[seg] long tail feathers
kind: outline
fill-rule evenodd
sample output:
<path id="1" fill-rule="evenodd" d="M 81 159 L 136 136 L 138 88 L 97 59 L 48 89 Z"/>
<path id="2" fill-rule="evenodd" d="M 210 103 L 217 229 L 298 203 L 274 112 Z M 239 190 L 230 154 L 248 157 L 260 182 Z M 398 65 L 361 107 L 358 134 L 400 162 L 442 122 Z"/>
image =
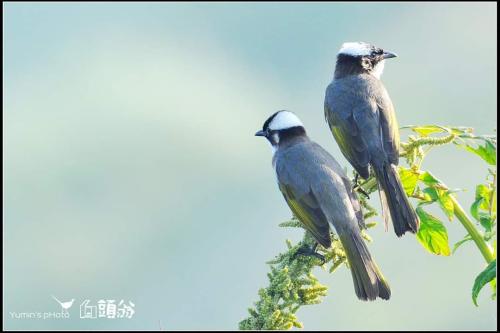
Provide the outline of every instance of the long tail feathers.
<path id="1" fill-rule="evenodd" d="M 387 300 L 390 298 L 391 293 L 390 288 L 387 282 L 384 278 L 381 272 L 372 258 L 358 230 L 355 232 L 347 232 L 339 233 L 339 236 L 345 250 L 350 267 L 353 279 L 355 291 L 357 296 L 360 300 L 374 300 L 378 297 Z"/>
<path id="2" fill-rule="evenodd" d="M 379 184 L 379 191 L 382 205 L 382 209 L 387 229 L 388 221 L 391 220 L 396 234 L 399 238 L 408 231 L 414 233 L 418 231 L 419 225 L 419 221 L 417 216 L 407 197 L 402 185 L 395 165 L 391 164 L 384 164 L 383 166 L 379 167 L 374 166 L 375 173 Z"/>

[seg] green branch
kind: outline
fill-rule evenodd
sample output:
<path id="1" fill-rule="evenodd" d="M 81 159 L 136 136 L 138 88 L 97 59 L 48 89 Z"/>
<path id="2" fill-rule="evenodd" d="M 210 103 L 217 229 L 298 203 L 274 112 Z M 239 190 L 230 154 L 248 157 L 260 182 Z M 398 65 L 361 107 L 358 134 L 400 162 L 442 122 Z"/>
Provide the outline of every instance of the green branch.
<path id="1" fill-rule="evenodd" d="M 495 258 L 492 250 L 485 240 L 483 236 L 475 226 L 456 199 L 452 196 L 450 196 L 454 206 L 454 212 L 456 217 L 462 224 L 469 234 L 481 253 L 485 259 L 487 263 L 492 262 Z"/>
<path id="2" fill-rule="evenodd" d="M 317 266 L 323 267 L 330 265 L 330 273 L 347 261 L 345 253 L 339 240 L 332 234 L 332 245 L 330 249 L 325 249 L 319 246 L 317 251 L 326 258 L 324 263 L 318 257 L 299 255 L 298 251 L 305 247 L 309 248 L 315 244 L 314 240 L 309 233 L 305 232 L 302 240 L 296 246 L 287 240 L 287 251 L 278 255 L 275 259 L 269 262 L 271 270 L 268 274 L 269 286 L 259 290 L 259 300 L 255 303 L 255 307 L 248 309 L 250 316 L 239 323 L 239 330 L 287 330 L 293 327 L 302 328 L 303 324 L 297 320 L 296 313 L 301 306 L 321 303 L 322 297 L 326 296 L 327 287 L 321 284 L 311 272 Z M 300 223 L 296 218 L 279 225 L 283 227 L 301 227 Z"/>
<path id="3" fill-rule="evenodd" d="M 447 136 L 438 138 L 430 137 L 425 137 L 416 139 L 411 136 L 408 143 L 402 143 L 401 146 L 403 147 L 404 151 L 400 153 L 400 156 L 407 156 L 411 153 L 416 149 L 420 147 L 425 145 L 434 146 L 447 144 L 453 141 L 458 137 L 453 133 Z"/>

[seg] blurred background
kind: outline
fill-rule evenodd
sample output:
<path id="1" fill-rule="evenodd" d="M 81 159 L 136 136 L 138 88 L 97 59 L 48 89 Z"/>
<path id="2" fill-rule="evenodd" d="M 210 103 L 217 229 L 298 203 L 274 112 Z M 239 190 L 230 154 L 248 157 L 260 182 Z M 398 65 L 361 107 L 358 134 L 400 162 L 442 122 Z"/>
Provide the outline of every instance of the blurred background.
<path id="1" fill-rule="evenodd" d="M 4 328 L 10 329 L 236 329 L 257 297 L 258 289 L 267 285 L 267 261 L 286 248 L 285 239 L 300 240 L 302 231 L 277 227 L 292 215 L 277 188 L 268 143 L 253 136 L 268 116 L 280 108 L 297 112 L 313 139 L 330 151 L 343 165 L 347 165 L 322 117 L 324 92 L 332 77 L 336 53 L 344 41 L 367 41 L 400 55 L 387 62 L 383 79 L 395 105 L 400 125 L 431 124 L 472 126 L 479 134 L 493 134 L 496 120 L 497 20 L 495 3 L 385 3 L 31 3 L 3 3 L 4 234 Z M 392 231 L 385 233 L 381 223 L 370 232 L 375 241 L 369 247 L 391 285 L 393 296 L 389 302 L 359 302 L 355 296 L 349 271 L 345 267 L 332 274 L 319 270 L 314 272 L 330 291 L 322 304 L 302 308 L 297 315 L 307 329 L 366 330 L 494 329 L 496 325 L 496 302 L 491 302 L 489 287 L 481 292 L 478 309 L 471 302 L 472 281 L 486 264 L 473 243 L 467 243 L 451 257 L 432 256 L 410 235 L 397 240 Z M 474 185 L 485 180 L 488 166 L 480 159 L 451 147 L 433 151 L 423 164 L 452 188 L 467 189 L 457 194 L 460 202 L 468 208 L 473 201 Z M 136 312 L 132 319 L 79 319 L 79 306 L 84 299 L 121 299 L 133 301 Z M 13 319 L 9 312 L 61 311 L 51 294 L 62 300 L 76 299 L 69 320 Z M 456 222 L 446 223 L 451 245 L 465 236 L 464 228 Z M 376 195 L 372 204 L 380 208 Z"/>

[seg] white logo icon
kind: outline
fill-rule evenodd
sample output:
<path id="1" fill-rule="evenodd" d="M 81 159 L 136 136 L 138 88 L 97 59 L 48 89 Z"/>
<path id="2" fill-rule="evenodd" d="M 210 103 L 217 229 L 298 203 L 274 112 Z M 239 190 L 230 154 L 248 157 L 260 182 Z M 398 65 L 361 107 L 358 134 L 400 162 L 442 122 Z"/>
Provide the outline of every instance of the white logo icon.
<path id="1" fill-rule="evenodd" d="M 56 297 L 52 295 L 52 298 L 60 304 L 62 308 L 62 312 L 64 313 L 68 313 L 68 309 L 73 305 L 74 299 L 70 299 L 72 300 L 66 302 L 62 302 L 56 298 Z"/>

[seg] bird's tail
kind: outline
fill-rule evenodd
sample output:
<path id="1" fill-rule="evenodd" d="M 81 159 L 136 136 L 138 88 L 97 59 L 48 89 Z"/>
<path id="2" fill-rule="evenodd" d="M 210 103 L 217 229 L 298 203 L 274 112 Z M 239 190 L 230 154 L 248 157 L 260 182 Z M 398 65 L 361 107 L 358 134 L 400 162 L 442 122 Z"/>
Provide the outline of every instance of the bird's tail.
<path id="1" fill-rule="evenodd" d="M 355 291 L 357 296 L 360 300 L 374 300 L 379 297 L 385 300 L 389 299 L 391 294 L 390 287 L 372 258 L 364 241 L 359 231 L 354 232 L 339 232 L 339 237 L 346 253 L 353 279 Z"/>
<path id="2" fill-rule="evenodd" d="M 419 220 L 404 191 L 396 166 L 392 164 L 385 164 L 381 166 L 374 166 L 374 169 L 379 186 L 379 190 L 383 213 L 386 225 L 387 227 L 389 219 L 392 220 L 394 230 L 397 236 L 400 237 L 407 231 L 414 233 L 418 232 L 419 224 Z"/>

